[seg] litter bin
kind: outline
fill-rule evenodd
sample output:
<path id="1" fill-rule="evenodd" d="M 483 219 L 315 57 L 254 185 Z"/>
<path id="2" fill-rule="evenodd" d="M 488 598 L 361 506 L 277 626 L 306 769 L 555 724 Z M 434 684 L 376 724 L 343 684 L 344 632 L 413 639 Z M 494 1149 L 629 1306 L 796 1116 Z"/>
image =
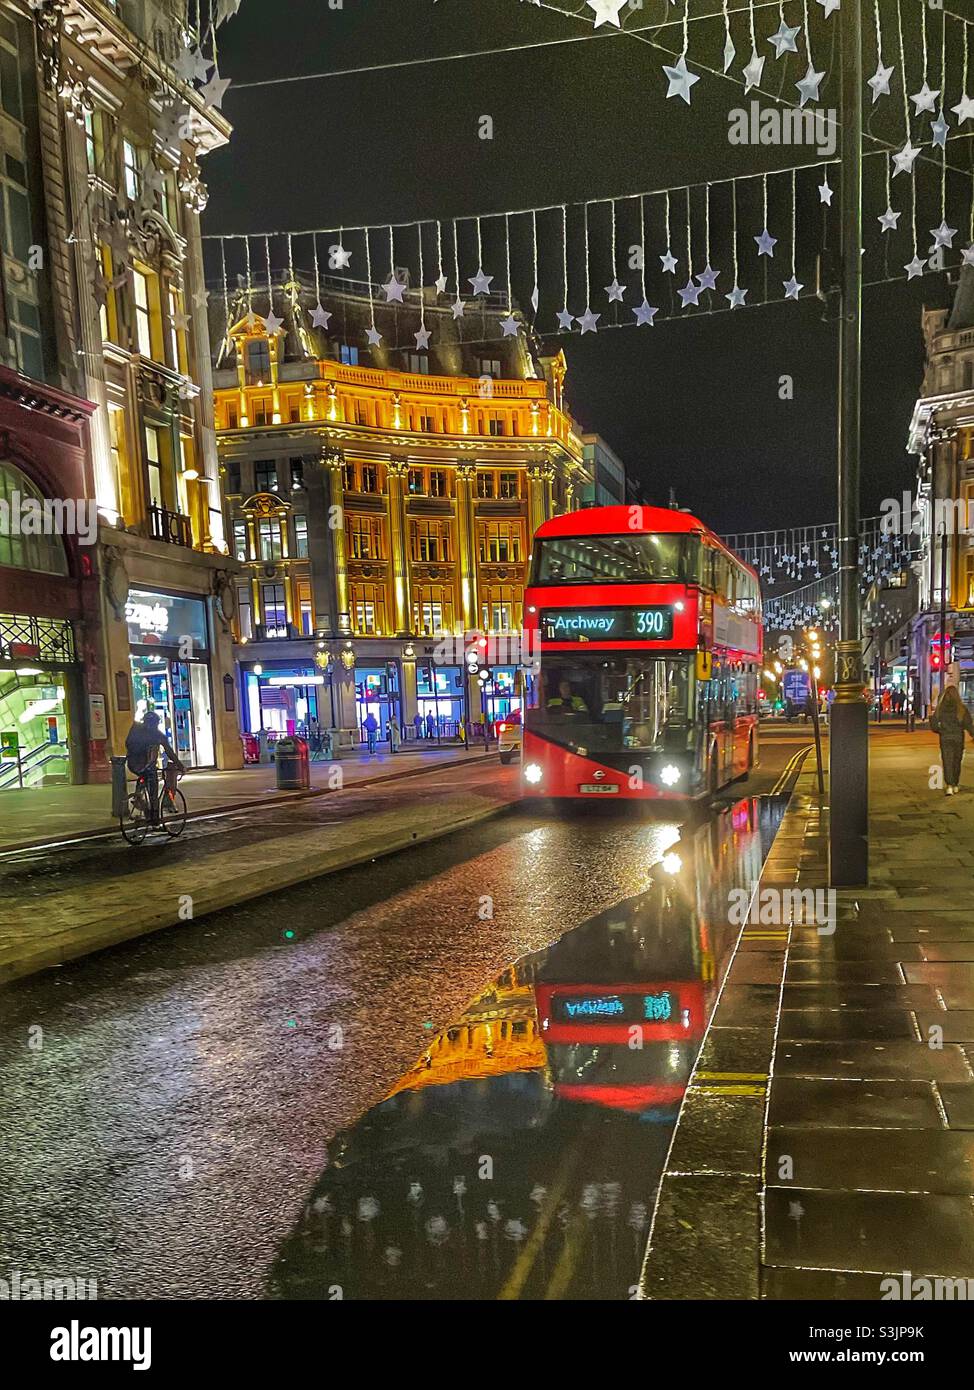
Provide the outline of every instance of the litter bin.
<path id="1" fill-rule="evenodd" d="M 278 790 L 304 790 L 310 788 L 310 767 L 308 742 L 302 738 L 289 736 L 279 739 L 276 744 L 276 784 Z"/>
<path id="2" fill-rule="evenodd" d="M 113 818 L 121 820 L 126 816 L 128 807 L 127 772 L 126 756 L 111 756 L 111 774 L 112 802 L 111 813 Z"/>

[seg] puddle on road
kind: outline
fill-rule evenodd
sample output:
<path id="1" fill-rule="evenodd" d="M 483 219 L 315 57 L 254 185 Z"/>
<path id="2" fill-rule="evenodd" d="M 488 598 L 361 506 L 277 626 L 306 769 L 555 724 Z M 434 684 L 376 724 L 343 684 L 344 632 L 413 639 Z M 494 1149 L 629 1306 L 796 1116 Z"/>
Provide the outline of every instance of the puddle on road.
<path id="1" fill-rule="evenodd" d="M 679 1106 L 740 927 L 728 924 L 728 892 L 756 880 L 784 810 L 784 799 L 744 799 L 713 821 L 685 832 L 656 868 L 650 888 L 569 932 L 550 948 L 522 957 L 491 982 L 429 1046 L 383 1101 L 334 1139 L 327 1167 L 270 1273 L 269 1296 L 294 1299 L 628 1299 L 638 1280 L 652 1208 Z"/>

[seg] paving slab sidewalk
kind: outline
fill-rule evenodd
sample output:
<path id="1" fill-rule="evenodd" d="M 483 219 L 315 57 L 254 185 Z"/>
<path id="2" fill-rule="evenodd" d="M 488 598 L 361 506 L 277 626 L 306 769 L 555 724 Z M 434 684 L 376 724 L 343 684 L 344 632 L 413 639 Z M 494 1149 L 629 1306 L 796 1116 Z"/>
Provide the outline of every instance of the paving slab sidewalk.
<path id="1" fill-rule="evenodd" d="M 834 933 L 808 909 L 778 928 L 745 925 L 682 1108 L 663 1179 L 643 1273 L 642 1294 L 648 1298 L 872 1299 L 882 1296 L 884 1279 L 974 1278 L 974 757 L 968 756 L 960 795 L 949 799 L 929 785 L 939 765 L 937 742 L 928 732 L 870 731 L 870 886 L 836 892 Z M 825 889 L 827 882 L 827 808 L 819 807 L 810 770 L 803 773 L 762 875 L 761 888 Z"/>

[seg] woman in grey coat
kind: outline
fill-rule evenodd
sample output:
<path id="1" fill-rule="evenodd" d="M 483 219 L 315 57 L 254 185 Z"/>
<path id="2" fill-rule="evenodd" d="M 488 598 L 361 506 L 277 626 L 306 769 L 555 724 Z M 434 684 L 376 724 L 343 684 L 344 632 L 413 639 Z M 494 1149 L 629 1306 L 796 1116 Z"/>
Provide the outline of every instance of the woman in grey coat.
<path id="1" fill-rule="evenodd" d="M 974 739 L 974 722 L 955 685 L 948 685 L 943 691 L 935 712 L 930 719 L 930 729 L 939 735 L 946 796 L 952 796 L 959 790 L 965 731 Z"/>

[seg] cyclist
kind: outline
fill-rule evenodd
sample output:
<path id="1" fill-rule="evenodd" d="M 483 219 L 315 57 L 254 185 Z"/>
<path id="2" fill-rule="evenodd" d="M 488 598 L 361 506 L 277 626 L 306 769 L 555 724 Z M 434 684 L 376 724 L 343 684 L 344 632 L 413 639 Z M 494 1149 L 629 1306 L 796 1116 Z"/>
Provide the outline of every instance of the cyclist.
<path id="1" fill-rule="evenodd" d="M 159 807 L 157 761 L 160 749 L 164 750 L 169 760 L 174 763 L 178 771 L 183 771 L 183 766 L 161 729 L 159 717 L 155 711 L 150 710 L 145 713 L 142 722 L 134 722 L 126 739 L 127 767 L 138 777 L 143 777 L 149 800 L 150 825 L 158 825 Z"/>

